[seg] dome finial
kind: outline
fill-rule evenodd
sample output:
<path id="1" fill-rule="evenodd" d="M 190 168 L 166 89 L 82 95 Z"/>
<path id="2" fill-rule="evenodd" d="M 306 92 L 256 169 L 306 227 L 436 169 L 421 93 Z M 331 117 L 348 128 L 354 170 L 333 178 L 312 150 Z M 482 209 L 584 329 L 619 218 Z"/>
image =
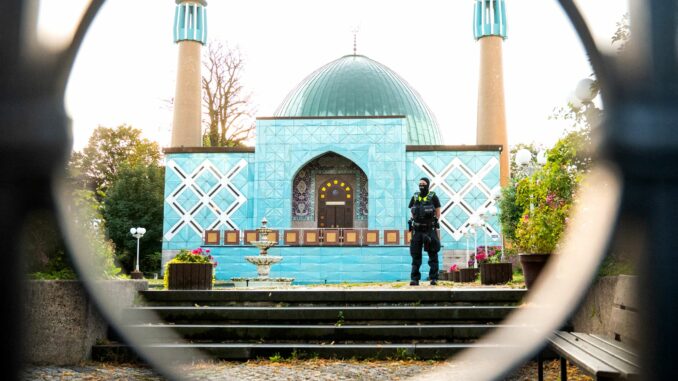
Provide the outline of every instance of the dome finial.
<path id="1" fill-rule="evenodd" d="M 357 35 L 359 31 L 359 26 L 356 26 L 355 29 L 352 30 L 353 36 L 353 55 L 356 56 L 357 54 Z"/>

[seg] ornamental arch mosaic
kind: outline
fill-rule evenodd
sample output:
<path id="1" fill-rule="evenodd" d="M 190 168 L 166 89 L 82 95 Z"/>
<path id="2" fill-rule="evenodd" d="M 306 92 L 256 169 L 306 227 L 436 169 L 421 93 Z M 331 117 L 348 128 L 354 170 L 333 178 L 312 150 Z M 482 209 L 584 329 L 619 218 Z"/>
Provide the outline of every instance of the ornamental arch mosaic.
<path id="1" fill-rule="evenodd" d="M 350 196 L 350 202 L 344 201 L 346 208 L 349 203 L 351 208 L 350 227 L 367 227 L 368 211 L 368 180 L 366 175 L 358 165 L 341 155 L 332 152 L 328 152 L 313 159 L 303 166 L 294 176 L 292 183 L 292 228 L 314 228 L 325 222 L 320 221 L 320 208 L 323 207 L 325 212 L 327 205 L 323 202 L 319 202 L 322 191 L 322 184 L 330 183 L 337 191 L 341 182 L 345 184 L 344 188 L 350 183 L 350 192 L 342 192 Z M 325 185 L 326 191 L 330 188 Z M 331 202 L 340 202 L 338 199 Z M 331 192 L 324 195 L 329 196 Z M 337 184 L 333 184 L 336 179 Z M 335 207 L 339 205 L 329 205 Z"/>

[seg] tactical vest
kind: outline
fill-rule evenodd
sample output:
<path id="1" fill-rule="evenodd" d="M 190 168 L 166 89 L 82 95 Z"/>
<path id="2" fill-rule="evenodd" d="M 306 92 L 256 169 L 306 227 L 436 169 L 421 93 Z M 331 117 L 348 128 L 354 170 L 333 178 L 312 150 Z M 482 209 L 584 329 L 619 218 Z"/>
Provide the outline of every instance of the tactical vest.
<path id="1" fill-rule="evenodd" d="M 435 196 L 435 192 L 430 191 L 424 198 L 420 196 L 419 192 L 414 194 L 414 205 L 411 209 L 414 221 L 418 223 L 424 224 L 431 223 L 435 220 L 435 207 L 431 199 Z"/>

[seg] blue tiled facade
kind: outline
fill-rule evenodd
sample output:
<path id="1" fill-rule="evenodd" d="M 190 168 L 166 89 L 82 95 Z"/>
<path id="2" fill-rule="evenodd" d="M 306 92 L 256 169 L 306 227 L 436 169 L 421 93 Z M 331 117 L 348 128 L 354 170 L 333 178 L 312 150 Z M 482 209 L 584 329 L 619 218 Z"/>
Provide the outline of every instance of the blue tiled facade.
<path id="1" fill-rule="evenodd" d="M 199 247 L 203 242 L 203 231 L 208 230 L 222 230 L 247 229 L 253 226 L 254 170 L 254 153 L 173 153 L 166 155 L 165 192 L 163 238 L 163 251 Z"/>
<path id="2" fill-rule="evenodd" d="M 257 125 L 257 140 L 255 148 L 257 159 L 255 166 L 257 196 L 255 200 L 255 221 L 267 217 L 270 227 L 291 228 L 291 193 L 293 176 L 310 161 L 328 152 L 333 152 L 347 158 L 356 164 L 367 175 L 369 184 L 369 195 L 368 204 L 371 211 L 368 217 L 368 225 L 384 228 L 401 228 L 405 219 L 405 211 L 402 207 L 405 199 L 405 184 L 406 162 L 405 153 L 406 131 L 404 118 L 377 118 L 373 119 L 259 119 Z"/>
<path id="3" fill-rule="evenodd" d="M 264 118 L 257 120 L 257 139 L 254 152 L 186 153 L 167 153 L 166 160 L 165 211 L 163 253 L 202 246 L 204 230 L 246 230 L 258 227 L 263 216 L 269 221 L 268 227 L 279 230 L 292 228 L 292 185 L 295 175 L 311 161 L 328 153 L 334 153 L 347 158 L 366 174 L 368 185 L 368 209 L 367 228 L 379 230 L 393 229 L 404 231 L 409 214 L 407 205 L 417 186 L 419 177 L 426 176 L 432 180 L 432 190 L 438 194 L 443 205 L 441 224 L 443 250 L 463 250 L 467 244 L 460 230 L 468 224 L 471 217 L 494 202 L 489 195 L 499 187 L 499 150 L 473 148 L 454 150 L 447 148 L 434 151 L 408 147 L 406 119 L 401 117 L 379 118 Z M 322 283 L 408 280 L 410 270 L 409 251 L 402 236 L 400 245 L 359 247 L 286 247 L 281 245 L 270 250 L 270 254 L 284 256 L 283 261 L 271 267 L 271 277 L 294 277 L 296 283 Z M 218 279 L 256 276 L 256 268 L 244 260 L 245 255 L 256 255 L 256 248 L 241 245 L 210 247 L 219 264 L 215 272 Z M 489 220 L 487 235 L 500 231 L 495 217 Z M 428 271 L 425 259 L 421 271 L 425 275 Z M 477 241 L 482 244 L 484 236 L 481 231 Z"/>
<path id="4" fill-rule="evenodd" d="M 383 247 L 282 247 L 270 248 L 269 255 L 283 256 L 282 262 L 271 266 L 270 277 L 294 277 L 294 284 L 356 282 L 399 281 L 409 280 L 410 274 L 410 263 L 409 248 L 404 246 Z M 216 270 L 216 279 L 229 279 L 233 277 L 257 277 L 256 267 L 245 261 L 244 257 L 257 255 L 258 249 L 251 247 L 222 247 L 210 247 L 211 253 L 219 264 Z M 422 268 L 422 274 L 428 274 L 428 265 L 424 264 Z"/>

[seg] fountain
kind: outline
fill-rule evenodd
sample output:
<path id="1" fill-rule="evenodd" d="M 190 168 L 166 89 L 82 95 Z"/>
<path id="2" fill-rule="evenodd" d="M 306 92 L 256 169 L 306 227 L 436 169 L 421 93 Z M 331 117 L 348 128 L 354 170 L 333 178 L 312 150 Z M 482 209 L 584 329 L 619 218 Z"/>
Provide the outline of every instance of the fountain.
<path id="1" fill-rule="evenodd" d="M 282 256 L 269 256 L 267 250 L 278 243 L 277 242 L 269 241 L 268 236 L 272 230 L 266 226 L 268 222 L 265 217 L 261 220 L 262 226 L 257 229 L 258 240 L 250 242 L 259 249 L 259 255 L 255 256 L 246 256 L 245 260 L 257 266 L 258 277 L 254 278 L 231 278 L 236 287 L 282 287 L 291 285 L 294 278 L 269 278 L 271 265 L 282 261 Z"/>

